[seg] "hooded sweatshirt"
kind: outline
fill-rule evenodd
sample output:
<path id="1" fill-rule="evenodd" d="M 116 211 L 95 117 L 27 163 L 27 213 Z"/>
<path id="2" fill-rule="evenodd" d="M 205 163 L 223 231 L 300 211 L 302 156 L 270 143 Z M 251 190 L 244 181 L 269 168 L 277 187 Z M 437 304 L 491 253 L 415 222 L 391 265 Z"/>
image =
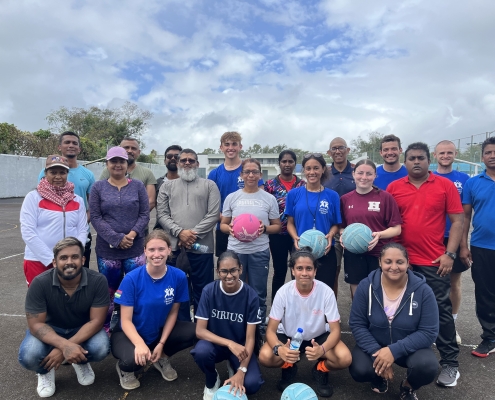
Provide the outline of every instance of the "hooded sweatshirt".
<path id="1" fill-rule="evenodd" d="M 426 283 L 425 277 L 408 269 L 408 280 L 407 287 L 393 320 L 389 322 L 383 306 L 383 290 L 381 284 L 381 269 L 377 269 L 360 282 L 353 299 L 350 317 L 350 326 L 357 345 L 365 352 L 371 356 L 381 348 L 388 346 L 395 360 L 413 353 L 420 349 L 431 347 L 438 335 L 439 325 L 438 306 L 432 290 Z"/>

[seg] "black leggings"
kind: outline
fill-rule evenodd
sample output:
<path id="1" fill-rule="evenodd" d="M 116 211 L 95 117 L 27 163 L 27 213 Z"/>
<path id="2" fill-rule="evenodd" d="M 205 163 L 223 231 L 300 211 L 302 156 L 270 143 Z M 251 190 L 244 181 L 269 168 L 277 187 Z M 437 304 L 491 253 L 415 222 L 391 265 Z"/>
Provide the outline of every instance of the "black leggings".
<path id="1" fill-rule="evenodd" d="M 193 322 L 177 321 L 164 345 L 163 352 L 169 357 L 180 351 L 192 346 L 196 340 L 195 330 L 196 326 Z M 111 349 L 113 356 L 119 360 L 119 368 L 125 372 L 135 372 L 143 367 L 135 363 L 135 358 L 134 354 L 135 346 L 127 337 L 123 331 L 113 332 L 110 339 L 111 343 Z M 152 352 L 160 340 L 162 328 L 159 337 L 153 342 L 147 345 Z"/>
<path id="2" fill-rule="evenodd" d="M 434 381 L 438 370 L 439 363 L 432 349 L 421 349 L 407 356 L 395 360 L 395 364 L 407 369 L 407 380 L 414 391 L 423 386 L 427 385 Z M 352 351 L 352 363 L 349 367 L 349 371 L 353 379 L 358 382 L 370 382 L 377 376 L 373 367 L 373 360 L 371 356 L 364 352 L 356 345 Z"/>
<path id="3" fill-rule="evenodd" d="M 269 237 L 269 245 L 272 257 L 274 273 L 272 283 L 272 291 L 271 295 L 272 303 L 276 293 L 280 288 L 280 287 L 284 285 L 288 267 L 288 258 L 293 248 L 293 240 L 290 235 L 270 234 Z"/>
<path id="4" fill-rule="evenodd" d="M 335 246 L 332 246 L 328 254 L 323 256 L 318 259 L 318 266 L 316 274 L 316 278 L 324 283 L 333 289 L 335 281 L 337 268 L 337 260 Z"/>

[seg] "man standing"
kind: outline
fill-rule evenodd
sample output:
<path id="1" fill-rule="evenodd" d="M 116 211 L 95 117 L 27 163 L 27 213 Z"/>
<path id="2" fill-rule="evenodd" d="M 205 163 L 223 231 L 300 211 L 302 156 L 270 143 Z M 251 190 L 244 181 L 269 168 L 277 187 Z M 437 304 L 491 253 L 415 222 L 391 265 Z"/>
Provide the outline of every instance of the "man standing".
<path id="1" fill-rule="evenodd" d="M 74 184 L 74 192 L 83 199 L 84 199 L 89 223 L 89 205 L 88 201 L 90 192 L 95 180 L 93 172 L 83 166 L 79 166 L 77 162 L 77 158 L 81 151 L 80 138 L 76 133 L 67 130 L 60 135 L 59 140 L 58 151 L 68 160 L 69 168 L 68 180 Z M 92 237 L 88 224 L 88 236 L 85 245 L 84 259 L 85 257 L 84 267 L 89 268 L 91 252 Z M 45 171 L 43 168 L 38 177 L 38 181 L 42 179 L 45 175 Z"/>
<path id="2" fill-rule="evenodd" d="M 401 142 L 397 136 L 390 134 L 392 135 L 387 135 L 382 138 L 380 144 L 380 156 L 383 158 L 384 164 L 378 167 L 376 172 L 377 176 L 373 184 L 382 190 L 386 190 L 388 185 L 392 182 L 400 178 L 407 176 L 407 169 L 400 162 L 400 154 L 402 153 Z"/>
<path id="3" fill-rule="evenodd" d="M 196 152 L 190 149 L 185 149 L 180 152 L 178 172 L 180 179 L 166 181 L 160 188 L 157 205 L 158 221 L 164 230 L 170 234 L 172 251 L 178 256 L 181 246 L 187 248 L 187 255 L 190 265 L 189 273 L 192 286 L 194 310 L 196 310 L 204 287 L 214 279 L 213 272 L 213 248 L 214 242 L 213 231 L 219 217 L 220 203 L 220 192 L 213 181 L 196 176 L 199 165 Z M 194 243 L 207 246 L 208 250 L 202 252 L 191 248 Z"/>
<path id="4" fill-rule="evenodd" d="M 126 137 L 121 141 L 120 146 L 124 148 L 128 155 L 127 177 L 141 181 L 145 185 L 149 200 L 150 211 L 155 207 L 156 195 L 156 191 L 155 186 L 157 183 L 156 179 L 151 170 L 145 167 L 138 165 L 136 161 L 141 153 L 138 141 L 134 138 Z M 110 174 L 106 168 L 101 173 L 99 180 L 108 179 Z"/>
<path id="5" fill-rule="evenodd" d="M 435 294 L 439 311 L 440 329 L 436 344 L 441 357 L 442 369 L 436 384 L 449 387 L 455 386 L 460 375 L 458 369 L 458 359 L 459 349 L 456 341 L 455 326 L 450 298 L 450 274 L 462 234 L 463 212 L 458 192 L 452 182 L 429 172 L 430 156 L 428 146 L 424 143 L 419 142 L 409 145 L 405 153 L 405 165 L 408 175 L 389 184 L 387 190 L 396 200 L 403 220 L 402 231 L 399 240 L 408 250 L 413 270 L 423 275 Z M 444 245 L 444 236 L 445 222 L 447 215 L 451 222 L 448 244 Z"/>
<path id="6" fill-rule="evenodd" d="M 38 373 L 38 384 L 37 391 L 40 397 L 51 397 L 55 391 L 55 372 L 64 360 L 72 365 L 76 373 L 78 381 L 82 386 L 91 385 L 94 381 L 95 375 L 89 363 L 91 361 L 101 361 L 108 355 L 110 348 L 109 339 L 103 327 L 109 304 L 108 288 L 106 278 L 98 272 L 82 267 L 84 260 L 84 247 L 80 241 L 73 237 L 67 237 L 56 244 L 54 248 L 53 268 L 46 271 L 35 278 L 29 288 L 26 296 L 25 307 L 28 329 L 19 350 L 19 362 L 25 368 Z"/>
<path id="7" fill-rule="evenodd" d="M 486 357 L 495 351 L 495 235 L 494 231 L 495 217 L 495 137 L 490 137 L 484 141 L 481 148 L 482 158 L 486 168 L 482 173 L 469 179 L 464 186 L 463 197 L 462 201 L 464 210 L 464 226 L 461 244 L 461 257 L 464 263 L 471 266 L 472 278 L 475 284 L 476 313 L 483 331 L 481 336 L 482 341 L 472 352 L 473 356 Z M 474 210 L 473 225 L 473 231 L 471 235 L 470 250 L 468 246 L 468 235 L 473 210 Z"/>
<path id="8" fill-rule="evenodd" d="M 221 144 L 219 149 L 225 154 L 225 159 L 224 163 L 220 165 L 209 173 L 208 178 L 215 182 L 220 192 L 221 199 L 220 210 L 222 210 L 224 201 L 228 195 L 244 187 L 244 182 L 241 173 L 242 166 L 241 165 L 242 161 L 240 155 L 242 149 L 241 136 L 238 132 L 233 131 L 231 132 L 225 132 L 220 139 Z M 218 258 L 227 249 L 228 239 L 228 235 L 220 231 L 220 224 L 218 224 L 215 234 L 215 253 Z M 259 179 L 258 186 L 264 185 L 263 179 Z"/>
<path id="9" fill-rule="evenodd" d="M 457 153 L 456 148 L 453 142 L 447 140 L 443 140 L 436 145 L 433 155 L 437 161 L 437 170 L 433 173 L 448 179 L 453 182 L 462 200 L 463 185 L 469 178 L 468 174 L 453 170 L 452 166 Z M 450 298 L 452 305 L 452 312 L 454 321 L 456 321 L 461 302 L 461 273 L 470 268 L 461 261 L 458 248 L 450 276 L 451 287 Z M 449 237 L 449 233 L 451 225 L 447 217 L 444 241 L 444 245 L 447 246 Z M 456 330 L 456 342 L 461 345 L 461 338 Z M 468 226 L 471 225 L 469 221 Z"/>
<path id="10" fill-rule="evenodd" d="M 324 186 L 337 192 L 341 198 L 344 194 L 354 191 L 356 187 L 352 173 L 353 171 L 353 165 L 347 160 L 350 149 L 347 145 L 346 141 L 340 137 L 336 137 L 331 141 L 327 154 L 332 157 L 331 172 L 329 179 L 324 184 Z M 336 298 L 338 294 L 338 279 L 341 268 L 343 253 L 343 249 L 340 243 L 340 234 L 338 233 L 334 235 L 335 243 L 335 248 L 337 260 L 336 278 L 333 288 Z"/>

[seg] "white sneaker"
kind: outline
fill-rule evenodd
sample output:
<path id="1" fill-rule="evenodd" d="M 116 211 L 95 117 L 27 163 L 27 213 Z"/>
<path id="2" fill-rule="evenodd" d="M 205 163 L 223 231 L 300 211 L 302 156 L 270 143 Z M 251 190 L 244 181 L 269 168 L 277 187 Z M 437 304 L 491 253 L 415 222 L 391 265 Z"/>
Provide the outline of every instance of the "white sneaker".
<path id="1" fill-rule="evenodd" d="M 53 368 L 46 374 L 38 374 L 38 381 L 37 392 L 39 396 L 43 398 L 50 397 L 55 393 L 55 369 Z"/>
<path id="2" fill-rule="evenodd" d="M 140 387 L 140 383 L 138 379 L 135 377 L 134 372 L 125 372 L 120 370 L 119 366 L 119 362 L 117 362 L 116 367 L 116 369 L 119 375 L 120 383 L 121 387 L 124 389 L 128 390 L 132 390 L 137 388 Z"/>
<path id="3" fill-rule="evenodd" d="M 161 374 L 163 378 L 167 381 L 171 381 L 176 380 L 178 376 L 177 373 L 173 367 L 172 367 L 168 358 L 160 358 L 158 361 L 153 363 L 153 365 Z"/>
<path id="4" fill-rule="evenodd" d="M 461 337 L 460 336 L 456 330 L 456 341 L 458 345 L 461 345 L 462 343 Z"/>
<path id="5" fill-rule="evenodd" d="M 227 360 L 227 368 L 229 379 L 235 374 L 234 371 L 234 370 L 229 360 Z"/>
<path id="6" fill-rule="evenodd" d="M 220 380 L 218 373 L 217 371 L 217 379 L 215 384 L 213 388 L 207 388 L 205 385 L 203 400 L 212 400 L 216 391 L 219 389 L 221 383 Z"/>
<path id="7" fill-rule="evenodd" d="M 73 363 L 72 365 L 76 373 L 79 384 L 85 386 L 93 384 L 95 379 L 95 375 L 89 363 L 83 364 L 77 364 Z"/>

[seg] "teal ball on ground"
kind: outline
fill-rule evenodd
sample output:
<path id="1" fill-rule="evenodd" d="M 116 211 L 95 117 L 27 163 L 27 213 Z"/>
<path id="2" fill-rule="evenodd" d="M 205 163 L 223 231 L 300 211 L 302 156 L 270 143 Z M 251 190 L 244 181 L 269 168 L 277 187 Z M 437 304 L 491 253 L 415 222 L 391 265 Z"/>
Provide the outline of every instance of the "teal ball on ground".
<path id="1" fill-rule="evenodd" d="M 346 250 L 356 254 L 361 254 L 367 252 L 369 243 L 373 238 L 371 229 L 367 226 L 361 223 L 354 223 L 346 227 L 342 235 L 342 242 Z"/>
<path id="2" fill-rule="evenodd" d="M 315 257 L 317 259 L 324 255 L 325 249 L 328 244 L 328 240 L 323 233 L 314 229 L 305 231 L 300 237 L 299 242 L 299 248 L 305 247 L 309 247 L 312 249 L 312 253 Z"/>
<path id="3" fill-rule="evenodd" d="M 318 400 L 317 396 L 313 389 L 307 385 L 302 383 L 294 383 L 287 387 L 282 394 L 281 400 Z"/>
<path id="4" fill-rule="evenodd" d="M 229 394 L 229 390 L 231 386 L 232 385 L 228 384 L 224 386 L 223 386 L 216 391 L 214 395 L 213 400 L 246 400 L 248 399 L 246 395 L 241 393 L 238 390 L 235 396 L 233 394 L 234 388 Z"/>

